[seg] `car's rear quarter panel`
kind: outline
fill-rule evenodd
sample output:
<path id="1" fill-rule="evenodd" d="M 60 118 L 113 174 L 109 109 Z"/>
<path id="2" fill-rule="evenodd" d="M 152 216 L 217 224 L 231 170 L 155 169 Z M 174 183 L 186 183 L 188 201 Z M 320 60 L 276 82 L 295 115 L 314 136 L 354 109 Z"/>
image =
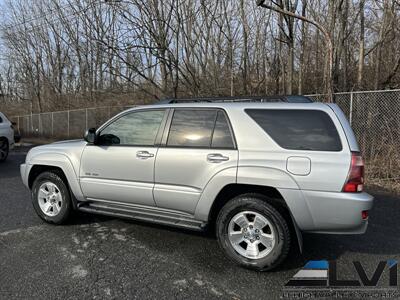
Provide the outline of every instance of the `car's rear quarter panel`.
<path id="1" fill-rule="evenodd" d="M 291 105 L 283 109 L 313 109 L 322 110 L 330 116 L 336 127 L 342 143 L 342 150 L 337 152 L 324 151 L 292 150 L 285 149 L 281 147 L 245 112 L 243 108 L 230 110 L 229 115 L 232 120 L 232 125 L 237 141 L 239 152 L 238 177 L 238 183 L 249 177 L 250 167 L 273 169 L 274 171 L 266 172 L 265 177 L 266 182 L 271 181 L 275 182 L 275 187 L 294 188 L 298 188 L 302 190 L 312 190 L 336 192 L 341 191 L 348 174 L 351 158 L 351 152 L 343 129 L 335 114 L 328 106 L 321 104 L 301 104 L 297 105 Z M 311 169 L 308 175 L 299 175 L 291 174 L 287 169 L 287 161 L 289 157 L 300 157 L 309 158 L 311 162 Z M 282 106 L 277 106 L 269 105 L 264 107 L 267 109 L 282 109 Z M 283 173 L 281 181 L 277 180 L 275 175 L 278 171 Z M 296 183 L 297 187 L 292 186 L 292 182 Z"/>
<path id="2" fill-rule="evenodd" d="M 239 150 L 239 158 L 237 178 L 238 183 L 258 184 L 277 188 L 285 200 L 299 228 L 305 231 L 340 233 L 361 233 L 365 230 L 367 222 L 361 219 L 361 211 L 372 207 L 372 198 L 368 194 L 350 195 L 341 192 L 348 175 L 351 159 L 351 150 L 344 129 L 334 111 L 328 106 L 324 104 L 316 104 L 276 105 L 270 104 L 266 105 L 252 106 L 252 108 L 279 109 L 309 109 L 321 110 L 328 114 L 332 120 L 338 132 L 342 145 L 342 150 L 337 152 L 325 151 L 289 150 L 281 147 L 245 112 L 243 106 L 229 110 L 228 114 L 231 119 Z M 299 157 L 308 158 L 311 162 L 311 167 L 307 175 L 295 175 L 288 171 L 287 162 L 289 157 Z"/>

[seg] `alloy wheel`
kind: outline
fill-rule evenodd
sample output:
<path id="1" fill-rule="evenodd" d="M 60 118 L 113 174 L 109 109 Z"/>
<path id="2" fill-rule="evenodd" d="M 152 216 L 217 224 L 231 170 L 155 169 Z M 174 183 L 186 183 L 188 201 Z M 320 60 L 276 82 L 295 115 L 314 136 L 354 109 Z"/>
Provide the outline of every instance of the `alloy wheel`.
<path id="1" fill-rule="evenodd" d="M 265 257 L 271 252 L 275 245 L 275 232 L 271 223 L 266 217 L 255 211 L 243 211 L 236 214 L 231 220 L 228 227 L 228 234 L 229 240 L 233 248 L 241 255 L 250 259 L 259 259 Z"/>
<path id="2" fill-rule="evenodd" d="M 48 181 L 41 184 L 39 188 L 38 195 L 38 200 L 39 206 L 43 213 L 48 216 L 53 217 L 59 214 L 63 204 L 63 198 L 61 194 L 60 189 L 52 182 Z"/>

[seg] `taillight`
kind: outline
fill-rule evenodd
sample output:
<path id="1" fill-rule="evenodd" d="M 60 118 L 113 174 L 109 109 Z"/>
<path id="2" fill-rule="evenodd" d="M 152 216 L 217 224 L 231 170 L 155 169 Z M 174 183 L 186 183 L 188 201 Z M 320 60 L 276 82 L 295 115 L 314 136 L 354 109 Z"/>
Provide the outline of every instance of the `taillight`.
<path id="1" fill-rule="evenodd" d="M 351 163 L 349 173 L 345 184 L 343 188 L 343 192 L 361 192 L 363 191 L 364 183 L 364 163 L 361 154 L 357 152 L 352 152 Z"/>

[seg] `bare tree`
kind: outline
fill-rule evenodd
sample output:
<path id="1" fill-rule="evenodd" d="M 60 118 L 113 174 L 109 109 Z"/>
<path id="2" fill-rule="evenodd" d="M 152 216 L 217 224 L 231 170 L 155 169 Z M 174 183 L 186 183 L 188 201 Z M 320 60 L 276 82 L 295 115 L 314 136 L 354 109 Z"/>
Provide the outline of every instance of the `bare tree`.
<path id="1" fill-rule="evenodd" d="M 165 97 L 253 94 L 332 93 L 332 91 L 346 91 L 356 87 L 360 89 L 400 87 L 400 6 L 398 1 L 339 0 L 335 1 L 285 0 L 246 1 L 184 0 L 134 0 L 112 1 L 76 0 L 5 0 L 2 4 L 2 18 L 0 22 L 1 55 L 0 68 L 0 109 L 7 110 L 16 107 L 28 107 L 27 103 L 32 103 L 33 112 L 106 105 L 133 104 L 139 102 L 149 102 Z"/>
<path id="2" fill-rule="evenodd" d="M 313 25 L 324 34 L 325 39 L 327 47 L 326 54 L 326 63 L 327 67 L 325 73 L 324 79 L 325 85 L 325 92 L 327 93 L 329 101 L 333 101 L 333 96 L 332 98 L 333 92 L 332 74 L 333 66 L 333 47 L 331 38 L 329 32 L 319 23 L 306 17 L 297 14 L 287 10 L 283 9 L 278 6 L 268 5 L 270 4 L 265 4 L 265 0 L 257 0 L 257 5 L 274 11 L 286 16 L 298 19 L 305 22 L 309 23 Z"/>

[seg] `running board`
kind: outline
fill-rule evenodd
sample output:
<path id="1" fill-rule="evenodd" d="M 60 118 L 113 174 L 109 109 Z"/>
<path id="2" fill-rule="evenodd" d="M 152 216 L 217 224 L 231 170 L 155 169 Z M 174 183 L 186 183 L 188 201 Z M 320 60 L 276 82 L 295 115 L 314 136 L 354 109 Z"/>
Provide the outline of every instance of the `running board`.
<path id="1" fill-rule="evenodd" d="M 148 222 L 193 230 L 199 231 L 203 231 L 207 224 L 205 222 L 194 219 L 191 215 L 154 207 L 148 207 L 136 205 L 113 204 L 109 203 L 93 201 L 87 201 L 78 203 L 78 210 L 84 212 L 116 217 L 136 220 Z"/>

